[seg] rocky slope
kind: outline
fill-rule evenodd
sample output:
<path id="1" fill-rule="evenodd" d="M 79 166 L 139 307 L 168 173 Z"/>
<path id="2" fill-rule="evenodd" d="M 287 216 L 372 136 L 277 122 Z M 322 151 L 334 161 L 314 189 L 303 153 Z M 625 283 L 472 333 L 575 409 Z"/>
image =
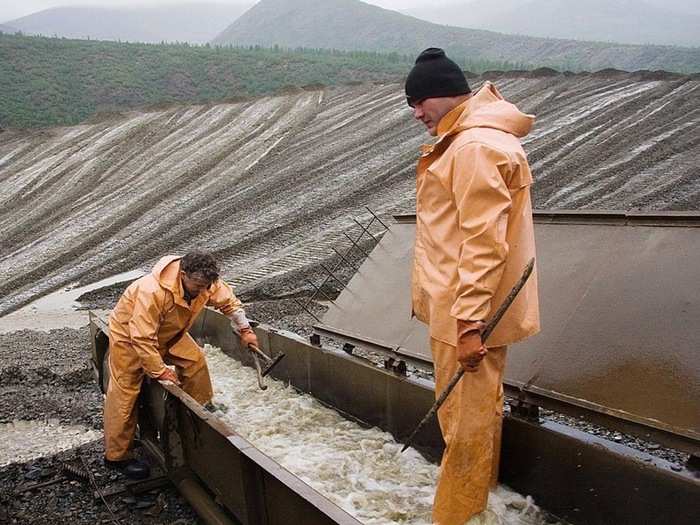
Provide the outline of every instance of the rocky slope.
<path id="1" fill-rule="evenodd" d="M 30 132 L 8 131 L 0 134 L 0 180 L 5 190 L 0 198 L 0 314 L 6 313 L 45 293 L 75 281 L 86 282 L 148 265 L 160 255 L 197 248 L 214 251 L 223 263 L 225 274 L 241 291 L 293 271 L 312 267 L 324 274 L 318 263 L 334 255 L 333 248 L 350 245 L 343 232 L 360 235 L 355 216 L 365 223 L 371 218 L 366 205 L 386 220 L 392 213 L 412 211 L 414 200 L 414 166 L 419 145 L 428 139 L 406 106 L 401 85 L 389 84 L 302 92 L 232 104 L 172 108 L 153 112 L 115 115 L 98 123 Z M 586 208 L 634 210 L 699 210 L 700 82 L 686 79 L 650 80 L 610 72 L 608 77 L 597 75 L 499 78 L 496 82 L 505 95 L 538 118 L 534 130 L 524 141 L 535 173 L 534 200 L 538 208 Z"/>

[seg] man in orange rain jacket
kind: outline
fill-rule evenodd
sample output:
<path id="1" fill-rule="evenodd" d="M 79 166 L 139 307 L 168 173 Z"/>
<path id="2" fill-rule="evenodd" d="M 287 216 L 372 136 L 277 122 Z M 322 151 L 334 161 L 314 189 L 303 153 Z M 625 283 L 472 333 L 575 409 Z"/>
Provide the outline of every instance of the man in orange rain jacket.
<path id="1" fill-rule="evenodd" d="M 104 416 L 105 464 L 123 472 L 128 478 L 141 479 L 149 476 L 148 465 L 133 458 L 129 454 L 136 428 L 136 404 L 144 374 L 152 378 L 180 384 L 184 391 L 201 404 L 209 403 L 213 395 L 209 372 L 202 350 L 187 332 L 205 305 L 215 307 L 230 319 L 244 346 L 257 343 L 257 339 L 247 319 L 241 303 L 227 284 L 220 279 L 217 263 L 211 255 L 192 251 L 183 257 L 165 256 L 156 264 L 151 273 L 135 281 L 126 290 L 109 317 L 110 341 L 109 373 L 110 379 L 105 401 Z M 174 366 L 176 371 L 166 367 L 166 363 Z"/>
<path id="2" fill-rule="evenodd" d="M 437 394 L 443 390 L 460 365 L 467 372 L 437 414 L 446 445 L 433 508 L 433 522 L 438 525 L 461 525 L 486 508 L 489 489 L 497 483 L 503 403 L 502 380 L 507 346 L 539 332 L 539 316 L 536 272 L 532 276 L 488 340 L 488 348 L 481 342 L 481 330 L 518 279 L 535 250 L 530 194 L 531 172 L 519 139 L 528 133 L 535 117 L 521 113 L 514 105 L 505 101 L 493 84 L 487 83 L 473 95 L 461 70 L 441 49 L 429 48 L 420 54 L 404 85 L 408 102 L 415 115 L 437 139 L 434 144 L 423 147 L 417 170 L 417 218 L 412 291 L 414 316 L 429 325 Z"/>

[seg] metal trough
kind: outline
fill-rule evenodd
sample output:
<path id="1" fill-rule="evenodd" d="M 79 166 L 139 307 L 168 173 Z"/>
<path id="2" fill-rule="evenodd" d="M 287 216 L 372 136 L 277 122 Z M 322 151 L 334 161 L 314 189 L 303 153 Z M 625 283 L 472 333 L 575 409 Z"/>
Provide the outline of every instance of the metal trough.
<path id="1" fill-rule="evenodd" d="M 574 524 L 674 523 L 695 524 L 700 513 L 700 482 L 689 470 L 674 471 L 667 462 L 554 423 L 541 423 L 512 415 L 504 421 L 503 459 L 500 473 L 501 481 L 521 492 L 535 496 L 537 503 L 556 515 Z M 146 380 L 139 417 L 140 437 L 149 452 L 165 469 L 169 477 L 207 523 L 276 524 L 355 524 L 360 523 L 275 462 L 201 407 L 177 387 Z M 318 347 L 292 335 L 260 324 L 256 329 L 263 351 L 276 354 L 281 351 L 288 356 L 271 374 L 352 418 L 388 431 L 399 439 L 408 435 L 435 399 L 432 382 L 416 380 L 384 370 L 344 352 Z M 226 317 L 207 309 L 192 328 L 192 335 L 202 344 L 208 342 L 223 349 L 232 358 L 245 359 Z M 97 379 L 103 380 L 102 365 L 107 347 L 106 322 L 91 314 L 92 359 Z M 435 421 L 417 437 L 417 444 L 432 457 L 438 458 L 444 446 Z"/>

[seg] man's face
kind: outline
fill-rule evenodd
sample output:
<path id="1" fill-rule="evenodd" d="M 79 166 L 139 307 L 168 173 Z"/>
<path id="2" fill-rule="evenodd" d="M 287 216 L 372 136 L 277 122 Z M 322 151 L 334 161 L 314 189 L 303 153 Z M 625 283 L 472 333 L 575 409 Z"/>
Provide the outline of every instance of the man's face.
<path id="1" fill-rule="evenodd" d="M 422 122 L 426 127 L 429 134 L 433 136 L 437 136 L 437 128 L 440 121 L 448 112 L 458 105 L 455 97 L 435 97 L 433 98 L 427 98 L 413 104 L 412 106 L 414 118 Z"/>
<path id="2" fill-rule="evenodd" d="M 212 282 L 204 277 L 203 275 L 197 272 L 191 274 L 181 271 L 181 280 L 186 293 L 192 298 L 196 297 L 203 292 L 208 289 Z"/>

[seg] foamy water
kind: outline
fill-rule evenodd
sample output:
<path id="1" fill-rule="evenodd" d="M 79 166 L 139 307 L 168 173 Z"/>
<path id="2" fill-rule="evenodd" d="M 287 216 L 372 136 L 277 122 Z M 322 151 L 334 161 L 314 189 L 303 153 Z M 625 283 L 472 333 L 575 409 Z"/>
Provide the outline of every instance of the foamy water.
<path id="1" fill-rule="evenodd" d="M 254 370 L 225 355 L 221 350 L 207 345 L 205 349 L 214 387 L 214 403 L 221 407 L 217 415 L 258 448 L 340 507 L 367 525 L 394 524 L 431 525 L 431 512 L 438 469 L 411 448 L 401 455 L 401 445 L 388 433 L 376 428 L 367 429 L 347 420 L 309 395 L 302 394 L 281 382 L 266 377 L 267 391 L 259 390 Z M 547 523 L 542 513 L 531 500 L 501 485 L 490 495 L 488 511 L 470 521 L 470 525 L 530 525 Z"/>

